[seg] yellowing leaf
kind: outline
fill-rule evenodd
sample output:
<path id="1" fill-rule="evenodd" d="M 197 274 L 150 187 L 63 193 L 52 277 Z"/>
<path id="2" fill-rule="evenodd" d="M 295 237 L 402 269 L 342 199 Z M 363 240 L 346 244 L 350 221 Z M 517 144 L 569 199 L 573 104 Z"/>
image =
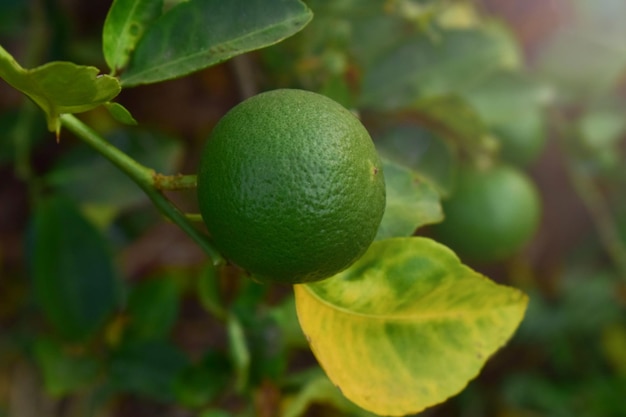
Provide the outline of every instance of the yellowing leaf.
<path id="1" fill-rule="evenodd" d="M 478 373 L 488 358 L 508 341 L 522 320 L 527 304 L 527 297 L 519 290 L 497 284 L 461 264 L 453 252 L 429 238 L 391 238 L 374 243 L 362 258 L 347 270 L 325 281 L 295 286 L 296 304 L 300 324 L 318 361 L 329 377 L 348 399 L 365 409 L 378 414 L 399 416 L 419 412 L 460 392 Z"/>

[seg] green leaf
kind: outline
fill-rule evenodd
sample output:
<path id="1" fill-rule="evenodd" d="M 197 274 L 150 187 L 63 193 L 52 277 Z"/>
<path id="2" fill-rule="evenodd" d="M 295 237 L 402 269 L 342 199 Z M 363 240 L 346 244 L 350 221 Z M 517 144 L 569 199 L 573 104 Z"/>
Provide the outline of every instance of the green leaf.
<path id="1" fill-rule="evenodd" d="M 377 233 L 376 240 L 380 240 L 392 237 L 407 237 L 412 235 L 416 229 L 424 225 L 443 221 L 443 216 L 438 193 L 433 187 L 419 177 L 414 171 L 383 158 L 383 168 L 386 185 L 386 205 L 385 212 Z"/>
<path id="2" fill-rule="evenodd" d="M 374 139 L 378 151 L 382 157 L 393 161 L 418 173 L 420 177 L 429 181 L 443 197 L 449 195 L 453 186 L 456 174 L 456 159 L 451 147 L 441 136 L 419 126 L 398 123 L 388 130 L 383 132 Z"/>
<path id="3" fill-rule="evenodd" d="M 276 381 L 281 377 L 287 366 L 285 342 L 297 342 L 295 334 L 286 334 L 293 329 L 279 327 L 284 323 L 289 327 L 289 323 L 279 322 L 276 315 L 264 305 L 269 295 L 268 286 L 257 283 L 249 279 L 242 281 L 243 286 L 239 290 L 230 315 L 235 322 L 229 325 L 229 330 L 231 350 L 231 357 L 237 370 L 238 387 L 243 385 L 239 382 L 245 376 L 248 386 L 255 386 L 268 379 Z M 288 311 L 289 306 L 285 306 Z"/>
<path id="4" fill-rule="evenodd" d="M 303 338 L 295 314 L 293 317 L 297 329 L 291 329 L 281 328 L 279 323 L 275 320 L 275 317 L 266 310 L 257 308 L 256 313 L 253 317 L 242 318 L 250 358 L 249 381 L 249 385 L 256 386 L 266 380 L 279 381 L 287 368 L 288 360 L 287 358 L 288 354 L 286 345 L 288 336 L 292 338 L 289 342 L 297 342 L 294 337 L 295 335 L 285 333 L 291 330 L 300 332 L 300 342 Z M 304 341 L 304 346 L 306 349 L 306 341 Z M 290 312 L 295 313 L 294 309 Z"/>
<path id="5" fill-rule="evenodd" d="M 125 342 L 133 343 L 154 340 L 165 339 L 171 331 L 178 316 L 180 296 L 179 284 L 169 275 L 165 275 L 149 278 L 137 284 L 132 290 L 130 294 L 126 313 L 128 317 L 129 323 L 125 333 Z"/>
<path id="6" fill-rule="evenodd" d="M 42 372 L 44 385 L 48 394 L 54 397 L 60 397 L 87 388 L 97 377 L 100 370 L 100 364 L 96 358 L 90 357 L 75 349 L 66 348 L 54 341 L 47 339 L 38 339 L 35 344 L 34 349 L 35 359 Z"/>
<path id="7" fill-rule="evenodd" d="M 405 41 L 388 53 L 381 56 L 364 74 L 361 102 L 363 106 L 374 109 L 391 110 L 409 106 L 418 100 L 457 92 L 481 80 L 497 70 L 505 68 L 517 68 L 520 60 L 516 44 L 512 41 L 512 37 L 499 26 L 485 26 L 480 29 L 454 30 L 442 32 L 433 38 L 420 34 Z"/>
<path id="8" fill-rule="evenodd" d="M 151 22 L 160 16 L 163 8 L 163 0 L 114 0 L 110 8 L 105 21 L 103 31 L 103 51 L 105 59 L 112 73 L 116 73 L 125 67 L 137 43 Z"/>
<path id="9" fill-rule="evenodd" d="M 367 14 L 363 12 L 363 8 L 359 7 L 359 13 L 355 13 L 352 9 L 348 14 L 351 25 L 351 32 L 353 41 L 350 46 L 351 51 L 359 65 L 367 70 L 371 67 L 377 65 L 381 59 L 399 43 L 406 40 L 406 33 L 402 30 L 396 30 L 400 27 L 406 27 L 406 21 L 398 16 L 391 15 L 384 13 L 382 3 L 379 8 L 373 10 L 373 13 Z M 312 24 L 316 24 L 315 19 Z"/>
<path id="10" fill-rule="evenodd" d="M 175 6 L 151 25 L 139 42 L 126 70 L 120 78 L 124 86 L 153 83 L 183 76 L 221 62 L 240 54 L 274 44 L 292 35 L 302 29 L 313 18 L 310 11 L 300 0 L 274 0 L 269 8 L 266 0 L 191 0 Z"/>
<path id="11" fill-rule="evenodd" d="M 509 72 L 500 72 L 467 90 L 462 95 L 475 109 L 486 125 L 498 140 L 502 157 L 506 160 L 521 165 L 526 165 L 536 159 L 542 149 L 545 142 L 545 106 L 552 96 L 552 90 L 519 73 Z"/>
<path id="12" fill-rule="evenodd" d="M 6 50 L 0 46 L 0 78 L 2 78 L 13 87 L 25 94 L 35 102 L 46 114 L 49 130 L 59 133 L 60 127 L 59 115 L 67 113 L 77 113 L 86 111 L 94 108 L 109 101 L 119 94 L 121 88 L 117 79 L 107 75 L 98 75 L 99 71 L 96 67 L 76 65 L 70 62 L 53 62 L 28 70 L 21 67 Z"/>
<path id="13" fill-rule="evenodd" d="M 130 125 L 136 125 L 138 124 L 128 109 L 118 103 L 113 103 L 109 102 L 104 104 L 106 108 L 113 117 L 114 119 L 123 124 Z"/>
<path id="14" fill-rule="evenodd" d="M 477 375 L 487 359 L 507 342 L 522 320 L 527 304 L 527 297 L 521 291 L 496 284 L 462 264 L 453 252 L 434 241 L 424 238 L 396 238 L 373 243 L 365 255 L 347 270 L 325 281 L 295 286 L 296 303 L 299 320 L 313 352 L 328 376 L 347 398 L 366 410 L 383 415 L 402 415 L 419 412 L 458 393 Z"/>
<path id="15" fill-rule="evenodd" d="M 456 95 L 434 97 L 418 101 L 413 107 L 419 120 L 433 131 L 453 141 L 455 145 L 473 157 L 490 156 L 498 149 L 498 143 L 474 108 L 464 99 Z"/>
<path id="16" fill-rule="evenodd" d="M 110 253 L 103 238 L 95 227 L 87 221 L 73 204 L 66 199 L 57 196 L 42 200 L 36 208 L 32 233 L 32 254 L 30 261 L 35 293 L 46 318 L 50 321 L 61 335 L 70 340 L 84 340 L 98 331 L 118 305 L 118 287 Z"/>
<path id="17" fill-rule="evenodd" d="M 114 353 L 111 364 L 110 382 L 116 390 L 135 394 L 162 402 L 172 402 L 175 398 L 175 387 L 178 376 L 188 365 L 188 360 L 180 349 L 164 341 L 156 341 L 143 344 L 128 346 Z"/>
<path id="18" fill-rule="evenodd" d="M 227 357 L 219 352 L 211 351 L 198 363 L 194 363 L 187 366 L 177 377 L 174 384 L 176 397 L 177 402 L 187 407 L 197 408 L 202 407 L 214 400 L 217 395 L 228 387 L 232 376 L 232 369 L 229 361 Z"/>

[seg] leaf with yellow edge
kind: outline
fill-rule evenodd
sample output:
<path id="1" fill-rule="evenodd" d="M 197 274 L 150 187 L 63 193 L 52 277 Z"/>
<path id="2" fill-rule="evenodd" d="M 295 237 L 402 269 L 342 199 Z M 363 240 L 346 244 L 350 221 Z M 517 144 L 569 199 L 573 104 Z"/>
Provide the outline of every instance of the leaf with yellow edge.
<path id="1" fill-rule="evenodd" d="M 444 246 L 426 238 L 413 237 L 391 239 L 375 242 L 361 259 L 345 271 L 327 280 L 294 286 L 299 321 L 313 352 L 331 380 L 346 397 L 361 407 L 377 414 L 398 416 L 419 412 L 460 392 L 479 372 L 489 357 L 507 342 L 523 319 L 528 300 L 526 295 L 519 290 L 497 284 L 462 264 L 453 252 Z"/>

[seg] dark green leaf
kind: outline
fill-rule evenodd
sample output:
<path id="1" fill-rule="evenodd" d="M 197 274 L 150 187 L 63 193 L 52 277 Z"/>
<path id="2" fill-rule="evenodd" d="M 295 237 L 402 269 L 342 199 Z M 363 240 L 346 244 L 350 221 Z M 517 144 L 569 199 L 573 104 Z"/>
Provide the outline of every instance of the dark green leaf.
<path id="1" fill-rule="evenodd" d="M 416 229 L 424 225 L 439 222 L 444 219 L 438 193 L 433 187 L 423 180 L 413 171 L 383 158 L 383 168 L 386 185 L 386 205 L 385 212 L 376 236 L 376 240 L 380 240 L 393 237 L 407 237 L 412 235 Z"/>
<path id="2" fill-rule="evenodd" d="M 520 58 L 517 47 L 508 33 L 498 26 L 486 26 L 479 30 L 475 29 L 446 31 L 432 37 L 421 34 L 410 38 L 388 53 L 380 57 L 365 73 L 362 88 L 362 105 L 369 108 L 388 110 L 410 106 L 419 100 L 457 92 L 479 81 L 499 69 L 518 67 Z"/>
<path id="3" fill-rule="evenodd" d="M 491 157 L 498 149 L 498 143 L 474 108 L 464 99 L 455 95 L 433 97 L 418 101 L 413 107 L 419 120 L 431 130 L 442 136 L 446 137 L 467 154 L 475 158 L 480 157 Z"/>
<path id="4" fill-rule="evenodd" d="M 87 221 L 72 203 L 61 197 L 51 197 L 40 202 L 36 209 L 32 233 L 32 254 L 30 262 L 36 296 L 45 315 L 61 335 L 71 340 L 85 340 L 101 327 L 117 306 L 118 298 L 118 289 L 110 253 L 99 231 Z"/>
<path id="5" fill-rule="evenodd" d="M 607 273 L 595 273 L 591 280 L 588 271 L 578 269 L 571 271 L 568 276 L 562 279 L 562 301 L 560 306 L 566 318 L 564 331 L 568 334 L 574 333 L 592 335 L 608 324 L 619 322 L 623 316 L 623 311 L 620 307 L 617 295 L 619 291 L 615 281 L 615 277 Z"/>
<path id="6" fill-rule="evenodd" d="M 163 8 L 163 0 L 115 0 L 111 6 L 106 18 L 103 30 L 103 53 L 111 72 L 116 73 L 125 67 L 137 43 L 142 36 L 149 24 L 159 16 Z"/>
<path id="7" fill-rule="evenodd" d="M 555 384 L 551 381 L 543 376 L 531 374 L 519 374 L 507 379 L 502 389 L 506 402 L 514 407 L 525 408 L 531 408 L 554 416 L 561 417 L 569 416 L 568 407 L 572 394 L 570 387 L 560 384 Z"/>
<path id="8" fill-rule="evenodd" d="M 138 43 L 126 71 L 122 74 L 121 81 L 124 86 L 130 86 L 157 82 L 182 76 L 219 63 L 237 55 L 274 44 L 296 33 L 306 25 L 312 17 L 310 10 L 299 0 L 274 0 L 269 8 L 265 0 L 191 0 L 177 5 L 152 24 Z"/>
<path id="9" fill-rule="evenodd" d="M 265 301 L 269 295 L 268 286 L 259 284 L 249 279 L 242 281 L 243 286 L 232 308 L 231 316 L 237 320 L 242 333 L 240 341 L 235 337 L 239 331 L 233 325 L 231 343 L 231 350 L 237 345 L 242 346 L 238 349 L 243 353 L 242 357 L 243 361 L 239 359 L 242 364 L 249 363 L 247 373 L 248 385 L 260 384 L 264 380 L 268 379 L 275 380 L 281 376 L 286 367 L 285 338 L 290 338 L 289 342 L 297 342 L 297 335 L 291 334 L 285 335 L 283 331 L 290 331 L 281 329 L 280 324 L 290 324 L 277 322 L 273 314 L 264 307 Z M 235 356 L 236 352 L 232 351 L 231 356 L 234 362 L 238 360 Z M 289 313 L 289 306 L 286 306 L 285 314 Z M 238 372 L 243 375 L 243 368 Z M 291 332 L 300 330 L 292 328 Z M 248 351 L 244 354 L 244 348 Z M 245 337 L 245 347 L 243 343 Z"/>
<path id="10" fill-rule="evenodd" d="M 256 315 L 256 307 L 258 307 L 268 295 L 268 287 L 250 279 L 241 280 L 241 284 L 235 300 L 233 304 L 232 309 L 236 315 L 244 321 L 249 322 L 253 321 Z"/>
<path id="11" fill-rule="evenodd" d="M 494 135 L 500 145 L 500 153 L 505 160 L 522 165 L 526 165 L 534 160 L 542 149 L 545 142 L 545 106 L 550 99 L 551 93 L 550 89 L 520 74 L 512 72 L 500 72 L 467 90 L 463 93 L 463 97 L 471 104 Z"/>
<path id="12" fill-rule="evenodd" d="M 375 143 L 378 151 L 383 157 L 413 170 L 422 178 L 428 180 L 437 190 L 442 195 L 448 195 L 453 187 L 456 169 L 456 163 L 455 156 L 447 142 L 437 135 L 419 126 L 404 124 L 397 124 L 391 129 L 376 137 Z"/>
<path id="13" fill-rule="evenodd" d="M 29 70 L 23 68 L 15 61 L 11 55 L 0 46 L 0 77 L 12 86 L 28 96 L 41 107 L 46 114 L 49 130 L 59 133 L 60 127 L 59 115 L 66 113 L 77 113 L 87 111 L 107 102 L 117 96 L 121 89 L 119 82 L 116 78 L 106 75 L 98 75 L 99 71 L 96 67 L 76 65 L 70 62 L 51 62 Z"/>
<path id="14" fill-rule="evenodd" d="M 153 340 L 165 339 L 171 331 L 178 316 L 180 297 L 180 290 L 179 285 L 171 276 L 165 275 L 146 279 L 135 286 L 130 293 L 127 310 L 129 324 L 125 334 L 125 342 L 130 343 L 145 342 Z"/>
<path id="15" fill-rule="evenodd" d="M 110 374 L 110 381 L 115 389 L 121 391 L 139 395 L 161 402 L 172 402 L 175 398 L 175 384 L 178 376 L 188 364 L 187 358 L 179 349 L 168 343 L 161 341 L 128 346 L 115 353 L 112 358 Z"/>
<path id="16" fill-rule="evenodd" d="M 381 58 L 401 41 L 406 40 L 407 34 L 407 30 L 410 26 L 402 19 L 399 17 L 383 13 L 382 6 L 378 9 L 374 10 L 374 13 L 369 15 L 353 14 L 350 15 L 350 21 L 352 24 L 352 40 L 351 49 L 354 54 L 357 61 L 363 68 L 369 68 L 376 65 Z"/>
<path id="17" fill-rule="evenodd" d="M 227 387 L 232 375 L 232 370 L 228 358 L 224 355 L 218 352 L 209 352 L 200 363 L 188 365 L 176 378 L 175 385 L 176 401 L 187 407 L 198 408 L 210 403 L 221 392 Z"/>
<path id="18" fill-rule="evenodd" d="M 286 338 L 290 336 L 289 342 L 294 343 L 302 342 L 303 337 L 301 331 L 296 323 L 289 323 L 297 326 L 297 328 L 281 328 L 280 324 L 287 324 L 285 323 L 277 323 L 273 316 L 269 314 L 265 311 L 257 312 L 254 322 L 245 323 L 246 340 L 248 344 L 250 355 L 250 367 L 249 378 L 253 386 L 261 383 L 266 380 L 278 381 L 285 371 L 287 366 Z M 291 319 L 296 319 L 294 311 L 294 315 Z M 285 334 L 290 331 L 294 333 L 291 334 Z M 299 340 L 295 339 L 299 336 Z"/>

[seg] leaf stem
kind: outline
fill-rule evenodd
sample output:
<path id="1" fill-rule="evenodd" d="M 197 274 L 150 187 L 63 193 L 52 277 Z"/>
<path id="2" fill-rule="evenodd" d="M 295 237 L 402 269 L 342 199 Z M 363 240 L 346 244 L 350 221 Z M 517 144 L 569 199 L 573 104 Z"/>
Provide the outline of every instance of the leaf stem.
<path id="1" fill-rule="evenodd" d="M 135 182 L 146 194 L 161 213 L 175 223 L 195 241 L 211 258 L 214 265 L 221 265 L 225 261 L 220 253 L 213 246 L 208 237 L 195 228 L 187 218 L 166 196 L 162 194 L 161 189 L 171 189 L 156 187 L 161 183 L 159 179 L 170 178 L 164 182 L 170 185 L 178 183 L 188 185 L 192 182 L 191 178 L 196 176 L 182 176 L 167 177 L 157 173 L 152 169 L 142 165 L 117 148 L 112 145 L 74 116 L 70 114 L 63 114 L 60 118 L 63 125 L 78 137 L 110 161 Z"/>

